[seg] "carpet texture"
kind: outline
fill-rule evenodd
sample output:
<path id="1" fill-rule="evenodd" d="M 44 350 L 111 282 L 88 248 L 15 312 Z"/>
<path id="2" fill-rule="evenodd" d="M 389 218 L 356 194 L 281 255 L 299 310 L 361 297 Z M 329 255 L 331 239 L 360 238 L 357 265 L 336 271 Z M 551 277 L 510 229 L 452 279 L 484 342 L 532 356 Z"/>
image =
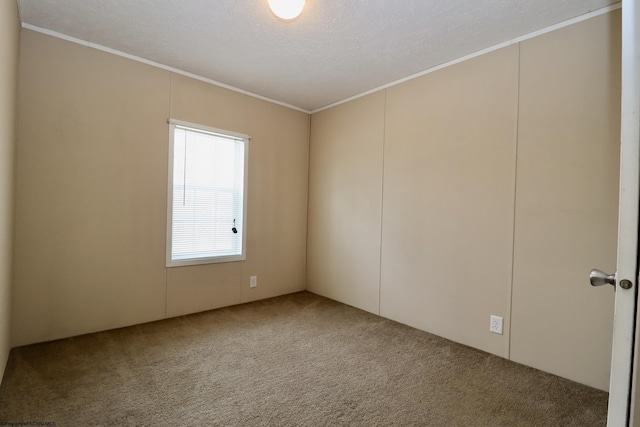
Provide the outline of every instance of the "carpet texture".
<path id="1" fill-rule="evenodd" d="M 306 292 L 125 328 L 12 349 L 0 393 L 0 423 L 32 422 L 60 426 L 582 426 L 606 426 L 607 393 L 505 360 Z"/>

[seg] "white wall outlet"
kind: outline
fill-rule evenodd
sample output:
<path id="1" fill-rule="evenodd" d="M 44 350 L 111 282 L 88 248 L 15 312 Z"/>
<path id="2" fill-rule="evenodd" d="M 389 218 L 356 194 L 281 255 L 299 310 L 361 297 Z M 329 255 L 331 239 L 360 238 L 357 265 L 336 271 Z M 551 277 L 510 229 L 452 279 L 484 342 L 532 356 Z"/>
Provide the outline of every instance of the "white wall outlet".
<path id="1" fill-rule="evenodd" d="M 502 335 L 503 331 L 503 318 L 498 316 L 492 315 L 490 317 L 490 332 L 498 334 Z"/>
<path id="2" fill-rule="evenodd" d="M 257 286 L 257 276 L 251 276 L 250 279 L 250 288 L 256 288 Z"/>

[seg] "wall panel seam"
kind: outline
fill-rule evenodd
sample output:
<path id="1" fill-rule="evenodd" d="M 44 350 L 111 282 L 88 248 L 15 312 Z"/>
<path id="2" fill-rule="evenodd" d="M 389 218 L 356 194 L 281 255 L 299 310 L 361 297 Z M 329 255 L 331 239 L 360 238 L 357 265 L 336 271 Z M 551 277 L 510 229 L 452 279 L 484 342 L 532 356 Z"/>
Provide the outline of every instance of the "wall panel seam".
<path id="1" fill-rule="evenodd" d="M 517 205 L 517 189 L 518 167 L 518 151 L 519 133 L 520 113 L 521 57 L 521 43 L 518 43 L 517 48 L 518 59 L 517 72 L 516 99 L 515 130 L 515 156 L 513 180 L 513 212 L 512 235 L 511 260 L 511 279 L 509 289 L 508 301 L 509 315 L 509 333 L 507 339 L 507 359 L 511 360 L 511 348 L 513 317 L 513 297 L 515 262 L 516 219 Z"/>
<path id="2" fill-rule="evenodd" d="M 383 118 L 382 143 L 381 176 L 380 221 L 379 238 L 380 238 L 379 261 L 378 293 L 378 315 L 381 316 L 381 298 L 382 276 L 383 241 L 384 195 L 384 189 L 385 157 L 386 135 L 387 102 L 387 91 L 385 88 L 384 93 Z"/>

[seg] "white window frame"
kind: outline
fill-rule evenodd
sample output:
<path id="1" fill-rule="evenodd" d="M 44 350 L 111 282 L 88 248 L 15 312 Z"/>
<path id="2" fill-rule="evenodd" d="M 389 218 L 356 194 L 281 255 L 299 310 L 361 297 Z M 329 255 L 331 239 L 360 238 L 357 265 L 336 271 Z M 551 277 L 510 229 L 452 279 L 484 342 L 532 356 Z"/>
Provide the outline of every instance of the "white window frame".
<path id="1" fill-rule="evenodd" d="M 166 267 L 176 267 L 194 265 L 231 262 L 246 261 L 247 214 L 248 186 L 248 172 L 249 146 L 250 136 L 243 134 L 201 125 L 179 120 L 169 119 L 169 143 L 168 176 L 167 201 L 167 228 Z M 181 260 L 172 260 L 173 214 L 173 194 L 174 138 L 176 126 L 184 128 L 193 129 L 197 131 L 244 141 L 244 166 L 242 232 L 241 252 L 239 255 L 217 256 L 211 257 L 193 258 Z"/>

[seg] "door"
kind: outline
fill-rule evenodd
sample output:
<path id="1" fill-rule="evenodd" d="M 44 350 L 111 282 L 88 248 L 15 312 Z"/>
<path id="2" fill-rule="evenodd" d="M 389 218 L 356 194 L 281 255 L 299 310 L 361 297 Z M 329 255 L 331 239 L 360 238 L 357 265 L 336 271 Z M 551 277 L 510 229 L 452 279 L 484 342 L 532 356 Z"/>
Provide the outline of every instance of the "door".
<path id="1" fill-rule="evenodd" d="M 640 7 L 633 0 L 622 0 L 622 90 L 621 135 L 620 188 L 617 265 L 617 272 L 614 278 L 616 290 L 612 358 L 608 418 L 607 426 L 611 427 L 640 425 L 640 406 L 631 403 L 636 399 L 637 358 L 639 351 L 634 351 L 639 340 L 635 340 L 636 330 L 636 307 L 638 283 L 638 211 L 639 199 L 640 91 Z"/>

